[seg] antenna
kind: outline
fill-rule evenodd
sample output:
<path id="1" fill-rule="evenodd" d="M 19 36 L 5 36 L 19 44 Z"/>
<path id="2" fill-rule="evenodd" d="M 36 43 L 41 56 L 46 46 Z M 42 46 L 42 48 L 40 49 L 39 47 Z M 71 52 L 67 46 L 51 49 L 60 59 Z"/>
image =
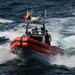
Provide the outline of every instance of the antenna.
<path id="1" fill-rule="evenodd" d="M 27 12 L 28 14 L 28 9 Z"/>
<path id="2" fill-rule="evenodd" d="M 45 8 L 45 13 L 44 17 L 46 20 L 46 14 L 47 10 Z"/>
<path id="3" fill-rule="evenodd" d="M 31 15 L 35 12 L 33 11 L 35 10 L 31 9 Z"/>

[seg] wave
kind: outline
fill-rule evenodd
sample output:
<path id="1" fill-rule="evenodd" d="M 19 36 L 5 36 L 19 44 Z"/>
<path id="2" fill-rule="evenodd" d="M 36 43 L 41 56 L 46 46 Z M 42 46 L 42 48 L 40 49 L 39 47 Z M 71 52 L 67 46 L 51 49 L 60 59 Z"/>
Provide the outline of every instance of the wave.
<path id="1" fill-rule="evenodd" d="M 6 43 L 0 46 L 0 64 L 2 64 L 14 59 L 18 59 L 19 57 L 16 55 L 12 53 L 11 53 L 9 45 L 9 43 Z"/>
<path id="2" fill-rule="evenodd" d="M 6 31 L 0 31 L 0 37 L 6 36 L 4 37 L 8 38 L 11 42 L 11 40 L 18 36 L 21 36 L 25 34 L 24 23 L 20 23 L 22 24 L 18 24 L 18 26 L 17 26 L 13 29 Z"/>
<path id="3" fill-rule="evenodd" d="M 0 17 L 0 23 L 13 23 L 15 21 L 5 19 L 1 19 Z"/>
<path id="4" fill-rule="evenodd" d="M 65 54 L 63 56 L 61 55 L 53 56 L 50 60 L 51 65 L 52 64 L 63 65 L 67 67 L 71 68 L 75 67 L 75 41 L 74 37 L 75 39 L 75 35 L 71 36 L 65 37 L 60 41 L 60 46 L 65 50 Z"/>
<path id="5" fill-rule="evenodd" d="M 75 55 L 70 56 L 70 57 L 66 55 L 60 56 L 62 55 L 59 55 L 52 57 L 50 61 L 51 64 L 63 65 L 67 67 L 71 68 L 75 67 Z"/>
<path id="6" fill-rule="evenodd" d="M 75 48 L 75 38 L 74 40 L 75 36 L 75 35 L 67 37 L 66 37 L 62 39 L 60 43 L 62 48 L 66 48 L 65 49 L 69 48 L 73 47 L 71 48 Z"/>

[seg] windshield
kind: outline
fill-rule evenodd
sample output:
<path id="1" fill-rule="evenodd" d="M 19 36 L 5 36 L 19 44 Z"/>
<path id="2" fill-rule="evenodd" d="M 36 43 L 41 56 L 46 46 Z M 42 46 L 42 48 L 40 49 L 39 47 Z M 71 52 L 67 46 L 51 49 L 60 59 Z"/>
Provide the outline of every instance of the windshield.
<path id="1" fill-rule="evenodd" d="M 26 33 L 30 33 L 29 32 L 32 34 L 35 32 L 37 32 L 37 34 L 41 34 L 41 30 L 42 28 L 44 33 L 45 31 L 45 26 L 41 24 L 42 25 L 36 24 L 28 24 L 26 27 Z"/>

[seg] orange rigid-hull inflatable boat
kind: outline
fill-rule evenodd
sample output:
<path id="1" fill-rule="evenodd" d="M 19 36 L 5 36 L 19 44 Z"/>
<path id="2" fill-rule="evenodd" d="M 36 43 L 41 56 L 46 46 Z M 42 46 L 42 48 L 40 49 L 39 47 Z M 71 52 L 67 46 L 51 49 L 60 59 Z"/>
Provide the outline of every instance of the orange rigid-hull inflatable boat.
<path id="1" fill-rule="evenodd" d="M 25 57 L 27 55 L 33 54 L 35 51 L 37 53 L 45 54 L 45 55 L 56 55 L 56 54 L 63 54 L 64 53 L 64 50 L 55 46 L 52 46 L 50 45 L 50 41 L 51 41 L 51 36 L 48 34 L 48 31 L 45 29 L 45 23 L 42 21 L 38 19 L 38 20 L 30 20 L 30 21 L 28 21 L 27 25 L 26 25 L 26 35 L 24 35 L 22 37 L 19 36 L 19 37 L 17 37 L 13 39 L 12 42 L 11 41 L 10 48 L 11 48 L 11 50 L 13 53 L 20 54 L 22 52 Z M 30 23 L 35 25 L 34 26 L 30 25 Z M 37 27 L 33 28 L 35 26 L 36 23 Z M 38 25 L 38 24 L 41 24 L 41 25 Z M 33 27 L 31 28 L 31 26 Z M 40 26 L 42 26 L 41 28 Z M 30 30 L 29 28 L 31 28 Z M 30 26 L 30 27 L 29 27 Z"/>
<path id="2" fill-rule="evenodd" d="M 23 49 L 23 50 L 26 51 L 26 50 L 31 49 L 31 50 L 45 54 L 50 54 L 54 55 L 59 53 L 62 54 L 63 53 L 63 49 L 61 49 L 57 47 L 53 46 L 49 46 L 48 44 L 38 41 L 34 39 L 33 38 L 32 34 L 31 36 L 27 36 L 17 37 L 13 40 L 12 39 L 11 46 L 10 47 L 13 53 L 17 53 L 19 49 Z M 40 36 L 40 38 L 41 38 L 41 37 Z M 27 49 L 25 50 L 24 49 Z"/>

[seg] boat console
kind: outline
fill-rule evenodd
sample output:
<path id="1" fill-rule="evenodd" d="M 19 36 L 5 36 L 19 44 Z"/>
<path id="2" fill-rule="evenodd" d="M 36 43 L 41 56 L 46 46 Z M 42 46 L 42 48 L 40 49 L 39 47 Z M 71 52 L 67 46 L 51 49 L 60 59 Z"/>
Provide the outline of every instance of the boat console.
<path id="1" fill-rule="evenodd" d="M 26 26 L 26 35 L 30 35 L 30 38 L 40 41 L 40 42 L 43 42 L 46 43 L 47 40 L 48 40 L 48 42 L 50 42 L 49 39 L 46 40 L 46 29 L 45 29 L 45 23 L 44 20 L 40 19 L 37 17 L 37 18 L 35 17 L 34 19 L 32 19 L 28 21 L 27 26 Z M 37 27 L 33 29 L 31 29 L 31 31 L 29 31 L 28 27 L 31 26 L 31 24 L 35 24 L 35 25 L 38 25 L 40 27 L 42 25 L 42 27 L 38 30 L 38 28 Z M 36 19 L 35 18 L 36 18 Z M 49 45 L 50 45 L 50 44 Z"/>

